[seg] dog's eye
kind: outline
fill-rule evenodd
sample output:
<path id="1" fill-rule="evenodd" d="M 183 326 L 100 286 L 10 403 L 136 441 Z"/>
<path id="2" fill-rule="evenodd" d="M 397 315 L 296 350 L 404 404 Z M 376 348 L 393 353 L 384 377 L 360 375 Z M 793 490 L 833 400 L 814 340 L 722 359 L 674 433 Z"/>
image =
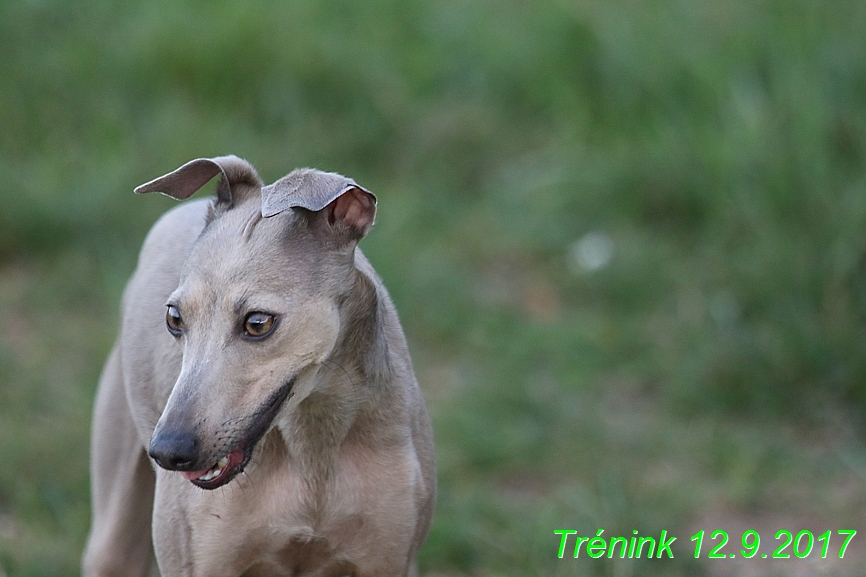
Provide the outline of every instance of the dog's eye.
<path id="1" fill-rule="evenodd" d="M 270 314 L 259 312 L 253 312 L 246 315 L 244 326 L 245 334 L 254 337 L 262 337 L 270 333 L 274 327 L 275 317 Z"/>
<path id="2" fill-rule="evenodd" d="M 179 336 L 183 333 L 184 325 L 183 320 L 178 309 L 173 305 L 168 305 L 166 316 L 166 326 L 170 333 L 175 336 Z"/>

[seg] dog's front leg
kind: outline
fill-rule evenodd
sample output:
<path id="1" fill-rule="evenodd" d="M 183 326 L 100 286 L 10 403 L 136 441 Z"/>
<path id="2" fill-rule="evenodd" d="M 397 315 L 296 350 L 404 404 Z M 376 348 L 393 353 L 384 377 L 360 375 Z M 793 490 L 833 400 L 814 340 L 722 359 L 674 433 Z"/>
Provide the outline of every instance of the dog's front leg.
<path id="1" fill-rule="evenodd" d="M 161 577 L 239 577 L 249 565 L 248 560 L 243 553 L 243 543 L 249 529 L 248 525 L 239 520 L 236 524 L 222 521 L 238 517 L 212 508 L 214 500 L 224 507 L 229 499 L 222 491 L 209 492 L 195 487 L 178 473 L 159 469 L 157 473 L 153 518 L 153 545 Z"/>
<path id="2" fill-rule="evenodd" d="M 183 502 L 178 497 L 178 475 L 159 470 L 157 474 L 153 520 L 153 542 L 161 577 L 193 577 L 199 574 L 196 570 L 192 548 L 190 544 L 192 527 Z"/>
<path id="3" fill-rule="evenodd" d="M 124 391 L 121 372 L 119 350 L 115 348 L 108 359 L 100 381 L 94 412 L 92 439 L 91 475 L 92 481 L 92 525 L 83 561 L 82 576 L 87 577 L 143 577 L 148 574 L 152 559 L 151 518 L 154 487 L 154 472 L 137 435 Z"/>

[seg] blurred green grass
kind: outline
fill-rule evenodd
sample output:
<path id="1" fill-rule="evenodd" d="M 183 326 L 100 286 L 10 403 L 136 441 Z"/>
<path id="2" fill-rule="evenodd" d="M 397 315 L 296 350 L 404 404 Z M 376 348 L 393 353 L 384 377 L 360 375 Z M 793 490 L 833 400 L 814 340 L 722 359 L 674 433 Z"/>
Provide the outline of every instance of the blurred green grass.
<path id="1" fill-rule="evenodd" d="M 362 247 L 385 280 L 400 311 L 436 426 L 440 481 L 438 513 L 420 562 L 428 575 L 728 575 L 733 570 L 690 558 L 687 545 L 673 562 L 575 562 L 555 559 L 555 529 L 606 530 L 607 534 L 675 532 L 682 542 L 715 518 L 758 524 L 768 518 L 835 529 L 856 528 L 866 503 L 862 413 L 866 402 L 866 5 L 859 1 L 549 1 L 532 4 L 488 1 L 154 2 L 122 5 L 90 0 L 0 1 L 0 463 L 0 576 L 75 575 L 88 521 L 87 437 L 94 384 L 117 329 L 119 296 L 146 230 L 171 201 L 131 196 L 131 188 L 196 157 L 234 153 L 252 160 L 268 182 L 304 164 L 349 174 L 380 196 L 379 220 Z M 853 552 L 839 565 L 823 565 L 836 575 L 863 574 L 866 558 Z"/>

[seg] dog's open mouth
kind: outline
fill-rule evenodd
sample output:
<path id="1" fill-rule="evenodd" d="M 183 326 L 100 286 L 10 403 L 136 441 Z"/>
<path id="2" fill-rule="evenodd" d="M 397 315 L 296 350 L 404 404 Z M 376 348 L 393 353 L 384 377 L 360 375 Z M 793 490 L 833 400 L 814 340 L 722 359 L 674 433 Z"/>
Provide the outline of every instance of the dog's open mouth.
<path id="1" fill-rule="evenodd" d="M 294 382 L 293 378 L 277 390 L 251 417 L 251 424 L 242 440 L 231 452 L 221 458 L 211 468 L 195 471 L 180 471 L 183 476 L 197 486 L 203 489 L 211 490 L 225 485 L 242 472 L 252 456 L 253 450 L 258 442 L 270 428 L 273 421 L 285 401 L 290 397 Z"/>
<path id="2" fill-rule="evenodd" d="M 196 485 L 205 489 L 214 489 L 228 482 L 243 470 L 243 466 L 248 459 L 246 458 L 243 450 L 238 448 L 222 458 L 211 468 L 198 471 L 182 471 L 181 474 Z"/>

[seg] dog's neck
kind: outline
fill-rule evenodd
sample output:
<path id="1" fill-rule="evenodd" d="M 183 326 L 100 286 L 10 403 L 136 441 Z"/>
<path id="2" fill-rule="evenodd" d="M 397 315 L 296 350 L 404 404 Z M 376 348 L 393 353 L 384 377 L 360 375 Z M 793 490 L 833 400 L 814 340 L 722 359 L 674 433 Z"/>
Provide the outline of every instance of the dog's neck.
<path id="1" fill-rule="evenodd" d="M 279 430 L 286 447 L 288 460 L 305 481 L 317 502 L 323 498 L 328 481 L 332 477 L 342 451 L 348 445 L 370 450 L 393 446 L 396 439 L 404 439 L 404 435 L 396 434 L 395 428 L 403 428 L 404 420 L 397 414 L 402 403 L 391 386 L 393 369 L 386 335 L 387 309 L 375 281 L 360 270 L 354 269 L 352 288 L 341 305 L 341 330 L 334 351 L 309 376 L 317 381 L 311 393 L 299 403 L 290 421 Z"/>

